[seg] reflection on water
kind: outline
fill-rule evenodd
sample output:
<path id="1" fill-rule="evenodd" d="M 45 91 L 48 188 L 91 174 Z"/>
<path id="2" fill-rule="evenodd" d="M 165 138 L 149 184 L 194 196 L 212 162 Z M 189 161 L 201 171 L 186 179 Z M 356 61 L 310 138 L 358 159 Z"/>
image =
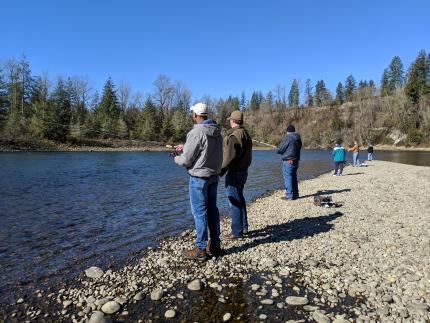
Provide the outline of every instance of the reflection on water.
<path id="1" fill-rule="evenodd" d="M 167 152 L 102 152 L 82 153 L 0 153 L 0 295 L 6 294 L 13 286 L 41 280 L 55 274 L 73 274 L 90 265 L 105 267 L 112 263 L 123 261 L 146 246 L 154 245 L 159 238 L 176 234 L 193 225 L 189 208 L 186 171 L 174 164 Z M 283 186 L 280 158 L 272 151 L 255 151 L 246 187 L 246 197 L 248 201 L 267 192 Z M 299 179 L 303 180 L 325 172 L 331 169 L 331 153 L 327 151 L 304 151 L 299 171 Z M 375 158 L 422 165 L 429 162 L 429 153 L 375 152 Z M 227 214 L 227 200 L 225 196 L 224 179 L 221 179 L 218 192 L 218 203 L 221 213 Z"/>

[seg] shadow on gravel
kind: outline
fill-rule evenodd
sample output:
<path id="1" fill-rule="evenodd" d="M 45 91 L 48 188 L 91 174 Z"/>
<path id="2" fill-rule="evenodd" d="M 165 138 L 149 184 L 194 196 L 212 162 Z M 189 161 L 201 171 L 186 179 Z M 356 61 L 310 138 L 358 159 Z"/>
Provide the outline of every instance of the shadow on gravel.
<path id="1" fill-rule="evenodd" d="M 349 192 L 352 190 L 350 189 L 341 189 L 339 190 L 326 190 L 318 191 L 314 194 L 304 195 L 305 196 L 300 196 L 299 199 L 301 199 L 309 197 L 319 196 L 324 195 L 328 195 L 345 192 Z"/>
<path id="2" fill-rule="evenodd" d="M 239 246 L 235 246 L 225 250 L 225 254 L 231 254 L 249 249 L 265 243 L 274 243 L 284 241 L 291 241 L 296 239 L 300 239 L 313 236 L 322 233 L 330 231 L 334 226 L 330 222 L 343 215 L 343 213 L 338 211 L 329 215 L 314 217 L 308 217 L 301 219 L 296 219 L 290 222 L 276 225 L 270 225 L 262 229 L 250 231 L 247 236 L 249 238 L 254 238 L 255 240 L 243 244 Z"/>
<path id="3" fill-rule="evenodd" d="M 357 173 L 353 173 L 347 174 L 343 174 L 343 176 L 347 176 L 360 175 L 365 174 L 361 172 Z"/>

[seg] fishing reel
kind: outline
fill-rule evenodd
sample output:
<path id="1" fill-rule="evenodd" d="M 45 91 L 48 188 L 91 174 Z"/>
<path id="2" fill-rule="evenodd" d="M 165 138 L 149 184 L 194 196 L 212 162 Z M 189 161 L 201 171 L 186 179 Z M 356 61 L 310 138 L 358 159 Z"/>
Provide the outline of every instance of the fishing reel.
<path id="1" fill-rule="evenodd" d="M 173 158 L 180 155 L 180 152 L 176 151 L 172 152 L 171 151 L 170 156 Z"/>

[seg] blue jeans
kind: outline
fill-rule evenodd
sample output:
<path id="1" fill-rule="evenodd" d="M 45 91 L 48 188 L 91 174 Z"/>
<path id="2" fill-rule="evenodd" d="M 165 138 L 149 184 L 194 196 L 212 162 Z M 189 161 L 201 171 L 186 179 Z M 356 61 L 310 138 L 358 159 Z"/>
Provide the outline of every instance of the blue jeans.
<path id="1" fill-rule="evenodd" d="M 283 167 L 282 167 L 285 184 L 286 196 L 287 199 L 296 199 L 299 197 L 298 184 L 297 175 L 297 171 L 299 166 L 299 162 L 295 160 L 293 164 L 289 164 L 287 161 L 283 161 Z"/>
<path id="2" fill-rule="evenodd" d="M 353 152 L 353 166 L 356 167 L 360 166 L 359 157 L 359 152 Z"/>
<path id="3" fill-rule="evenodd" d="M 246 206 L 246 202 L 243 194 L 244 186 L 246 182 L 248 173 L 245 171 L 228 171 L 226 175 L 225 181 L 225 185 L 227 192 L 228 200 L 231 212 L 232 223 L 231 224 L 231 232 L 233 236 L 240 236 L 248 231 L 247 213 Z"/>
<path id="4" fill-rule="evenodd" d="M 372 161 L 373 159 L 373 153 L 368 153 L 368 161 Z"/>
<path id="5" fill-rule="evenodd" d="M 208 229 L 213 246 L 220 246 L 220 222 L 219 211 L 216 205 L 217 195 L 217 190 L 219 178 L 218 175 L 214 175 L 207 178 L 202 178 L 190 176 L 189 181 L 189 190 L 191 209 L 194 218 L 196 231 L 196 243 L 197 247 L 203 250 L 206 248 L 208 241 Z"/>

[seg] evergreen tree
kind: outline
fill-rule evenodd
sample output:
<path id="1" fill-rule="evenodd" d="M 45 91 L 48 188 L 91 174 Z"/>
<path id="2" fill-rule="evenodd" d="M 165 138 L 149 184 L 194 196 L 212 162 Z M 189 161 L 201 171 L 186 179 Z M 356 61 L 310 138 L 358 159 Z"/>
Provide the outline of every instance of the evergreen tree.
<path id="1" fill-rule="evenodd" d="M 289 105 L 290 107 L 297 108 L 299 105 L 299 88 L 297 79 L 294 79 L 292 83 L 288 97 Z"/>
<path id="2" fill-rule="evenodd" d="M 313 107 L 313 102 L 312 87 L 311 80 L 309 79 L 307 79 L 305 85 L 305 103 L 306 107 Z"/>
<path id="3" fill-rule="evenodd" d="M 30 101 L 31 103 L 31 117 L 29 123 L 29 131 L 31 135 L 37 138 L 42 138 L 45 133 L 45 121 L 49 113 L 48 109 L 49 93 L 49 82 L 47 78 L 36 77 Z"/>
<path id="4" fill-rule="evenodd" d="M 44 122 L 45 124 L 44 129 L 46 129 L 45 136 L 50 139 L 63 142 L 67 140 L 70 132 L 71 110 L 71 106 L 70 95 L 67 87 L 65 82 L 60 78 L 57 82 L 53 92 L 50 97 L 49 102 L 47 114 L 47 118 Z"/>
<path id="5" fill-rule="evenodd" d="M 353 97 L 356 89 L 356 82 L 353 76 L 351 75 L 349 75 L 346 80 L 345 83 L 345 101 L 347 102 L 351 102 L 353 101 Z"/>
<path id="6" fill-rule="evenodd" d="M 252 94 L 250 103 L 250 107 L 251 111 L 255 111 L 258 110 L 259 106 L 258 101 L 258 93 L 254 91 Z"/>
<path id="7" fill-rule="evenodd" d="M 265 100 L 268 104 L 271 109 L 273 106 L 273 95 L 272 91 L 269 91 L 266 96 Z"/>
<path id="8" fill-rule="evenodd" d="M 388 69 L 384 69 L 381 80 L 380 92 L 382 97 L 389 95 L 390 95 L 391 91 L 391 86 L 390 82 L 389 71 Z"/>
<path id="9" fill-rule="evenodd" d="M 175 142 L 184 142 L 186 138 L 187 133 L 190 129 L 192 126 L 192 124 L 189 117 L 184 111 L 177 109 L 173 111 L 171 122 L 174 131 L 172 139 Z"/>
<path id="10" fill-rule="evenodd" d="M 369 94 L 372 98 L 375 94 L 376 90 L 376 86 L 374 81 L 373 80 L 369 80 L 368 85 L 369 90 Z"/>
<path id="11" fill-rule="evenodd" d="M 165 141 L 170 141 L 174 135 L 175 133 L 174 128 L 172 123 L 172 119 L 170 111 L 168 112 L 163 114 L 164 116 L 161 120 L 162 124 L 161 131 L 161 139 Z"/>
<path id="12" fill-rule="evenodd" d="M 158 132 L 159 126 L 158 128 L 157 111 L 155 106 L 150 98 L 148 98 L 145 103 L 142 113 L 141 121 L 139 127 L 138 126 L 139 132 L 139 137 L 144 140 L 156 140 L 158 136 Z M 163 120 L 162 131 L 162 136 L 169 140 L 172 135 L 173 131 L 170 122 L 170 118 L 166 117 Z"/>
<path id="13" fill-rule="evenodd" d="M 404 82 L 404 73 L 403 64 L 399 56 L 394 56 L 388 68 L 389 68 L 389 74 L 391 86 L 390 87 L 392 91 L 399 89 L 403 86 Z"/>
<path id="14" fill-rule="evenodd" d="M 261 90 L 259 91 L 258 92 L 258 98 L 257 96 L 258 107 L 260 107 L 260 104 L 264 101 L 264 97 Z"/>
<path id="15" fill-rule="evenodd" d="M 239 108 L 241 110 L 245 110 L 247 105 L 245 93 L 246 92 L 242 91 L 241 96 Z"/>
<path id="16" fill-rule="evenodd" d="M 8 102 L 7 97 L 7 86 L 5 81 L 4 80 L 3 70 L 0 67 L 0 134 L 1 132 L 2 127 L 3 128 L 7 115 Z"/>
<path id="17" fill-rule="evenodd" d="M 114 136 L 118 136 L 118 127 L 119 119 L 121 115 L 121 110 L 118 101 L 114 85 L 110 77 L 109 77 L 104 86 L 101 101 L 98 110 L 98 116 L 101 120 L 102 130 L 104 137 Z"/>
<path id="18" fill-rule="evenodd" d="M 421 50 L 416 59 L 411 65 L 408 72 L 407 80 L 405 88 L 405 94 L 411 99 L 413 103 L 418 103 L 419 99 L 424 95 L 430 93 L 430 84 L 428 83 L 430 70 L 429 58 L 426 55 L 425 51 Z"/>
<path id="19" fill-rule="evenodd" d="M 341 105 L 344 103 L 344 91 L 343 86 L 341 82 L 339 82 L 336 89 L 336 94 L 335 101 L 336 105 L 340 106 Z"/>
<path id="20" fill-rule="evenodd" d="M 319 107 L 323 105 L 325 103 L 326 99 L 326 94 L 327 90 L 325 84 L 326 83 L 322 80 L 318 80 L 315 87 L 315 103 L 317 107 Z"/>

